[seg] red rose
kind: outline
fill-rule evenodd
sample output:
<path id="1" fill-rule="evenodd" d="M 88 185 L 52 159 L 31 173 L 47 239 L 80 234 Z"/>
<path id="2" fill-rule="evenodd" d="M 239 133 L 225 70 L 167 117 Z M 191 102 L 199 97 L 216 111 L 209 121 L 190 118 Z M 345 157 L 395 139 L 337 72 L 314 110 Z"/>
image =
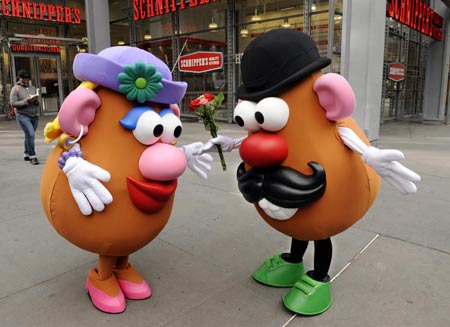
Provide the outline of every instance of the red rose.
<path id="1" fill-rule="evenodd" d="M 195 111 L 198 107 L 200 105 L 200 101 L 197 97 L 197 99 L 192 100 L 189 105 L 189 109 L 192 111 Z"/>
<path id="2" fill-rule="evenodd" d="M 211 101 L 214 100 L 215 96 L 212 94 L 206 93 L 205 92 L 204 97 L 207 101 Z"/>

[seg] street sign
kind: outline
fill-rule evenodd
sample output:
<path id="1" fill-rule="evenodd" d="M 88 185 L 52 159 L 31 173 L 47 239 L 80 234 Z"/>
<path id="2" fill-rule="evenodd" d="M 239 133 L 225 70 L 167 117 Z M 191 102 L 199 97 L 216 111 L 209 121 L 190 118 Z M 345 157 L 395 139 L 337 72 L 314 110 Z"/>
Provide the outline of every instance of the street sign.
<path id="1" fill-rule="evenodd" d="M 200 73 L 215 70 L 221 69 L 223 65 L 223 56 L 222 52 L 207 52 L 201 51 L 185 55 L 180 57 L 178 63 L 178 69 L 183 72 Z"/>
<path id="2" fill-rule="evenodd" d="M 390 63 L 388 66 L 388 79 L 398 82 L 399 82 L 405 79 L 405 74 L 406 70 L 404 65 L 398 62 L 394 62 L 396 63 Z"/>

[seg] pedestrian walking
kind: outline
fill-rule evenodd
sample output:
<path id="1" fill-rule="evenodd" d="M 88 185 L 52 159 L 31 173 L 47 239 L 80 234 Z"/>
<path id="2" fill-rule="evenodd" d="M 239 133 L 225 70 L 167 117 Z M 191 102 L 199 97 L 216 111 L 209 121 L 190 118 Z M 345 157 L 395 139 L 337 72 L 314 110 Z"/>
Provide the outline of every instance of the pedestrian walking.
<path id="1" fill-rule="evenodd" d="M 16 119 L 18 124 L 25 134 L 24 145 L 24 160 L 29 162 L 33 165 L 39 165 L 35 150 L 35 132 L 38 126 L 39 118 L 39 96 L 36 88 L 30 84 L 30 80 L 31 74 L 25 70 L 20 70 L 18 73 L 18 81 L 12 89 L 10 95 L 10 103 L 14 108 Z"/>

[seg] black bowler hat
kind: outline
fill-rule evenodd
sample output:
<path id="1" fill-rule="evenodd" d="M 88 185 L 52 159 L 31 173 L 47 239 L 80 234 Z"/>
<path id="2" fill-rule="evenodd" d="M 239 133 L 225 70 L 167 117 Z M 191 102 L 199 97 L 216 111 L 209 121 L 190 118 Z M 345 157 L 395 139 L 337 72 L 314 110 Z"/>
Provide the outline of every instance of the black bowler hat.
<path id="1" fill-rule="evenodd" d="M 317 47 L 311 37 L 304 33 L 290 29 L 276 29 L 265 33 L 258 37 L 249 44 L 245 50 L 241 62 L 241 72 L 243 83 L 237 90 L 237 98 L 244 100 L 258 101 L 265 97 L 273 96 L 278 94 L 283 90 L 314 72 L 328 66 L 332 61 L 328 58 L 324 58 L 320 57 Z"/>
<path id="2" fill-rule="evenodd" d="M 19 70 L 17 74 L 18 77 L 23 78 L 27 78 L 29 79 L 31 77 L 30 73 L 26 70 Z"/>

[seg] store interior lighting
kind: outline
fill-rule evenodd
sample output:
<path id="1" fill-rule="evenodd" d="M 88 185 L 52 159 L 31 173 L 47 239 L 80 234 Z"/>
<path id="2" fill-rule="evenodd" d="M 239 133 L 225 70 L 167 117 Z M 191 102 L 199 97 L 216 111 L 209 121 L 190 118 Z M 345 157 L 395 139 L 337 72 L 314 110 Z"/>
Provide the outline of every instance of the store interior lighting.
<path id="1" fill-rule="evenodd" d="M 44 34 L 42 29 L 39 29 L 39 33 L 36 35 L 39 37 L 45 37 L 45 34 Z"/>
<path id="2" fill-rule="evenodd" d="M 147 32 L 144 34 L 144 40 L 151 40 L 152 38 L 152 36 L 149 31 L 145 31 Z"/>
<path id="3" fill-rule="evenodd" d="M 311 5 L 311 11 L 315 12 L 317 9 L 317 7 L 314 1 Z"/>
<path id="4" fill-rule="evenodd" d="M 247 28 L 244 26 L 240 31 L 240 36 L 243 38 L 245 38 L 249 36 L 249 32 Z"/>
<path id="5" fill-rule="evenodd" d="M 288 20 L 289 19 L 285 19 L 282 25 L 280 26 L 283 28 L 290 28 L 291 26 L 291 25 Z"/>
<path id="6" fill-rule="evenodd" d="M 116 43 L 119 45 L 124 45 L 125 43 L 125 41 L 124 40 L 120 40 Z"/>
<path id="7" fill-rule="evenodd" d="M 260 21 L 261 19 L 261 18 L 258 14 L 257 8 L 255 8 L 254 14 L 255 15 L 251 16 L 251 20 L 254 21 Z"/>
<path id="8" fill-rule="evenodd" d="M 210 29 L 214 29 L 218 27 L 217 23 L 215 21 L 214 16 L 212 16 L 211 21 L 208 26 Z"/>

